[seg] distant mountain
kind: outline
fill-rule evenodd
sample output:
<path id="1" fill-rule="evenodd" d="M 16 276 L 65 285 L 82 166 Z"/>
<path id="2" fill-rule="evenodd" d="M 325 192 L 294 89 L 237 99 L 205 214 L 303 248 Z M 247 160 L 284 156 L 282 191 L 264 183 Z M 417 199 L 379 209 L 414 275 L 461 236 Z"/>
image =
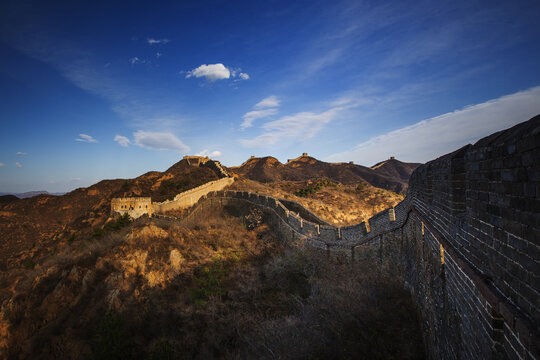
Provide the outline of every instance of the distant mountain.
<path id="1" fill-rule="evenodd" d="M 389 160 L 383 161 L 376 164 L 370 168 L 379 174 L 390 178 L 397 179 L 401 180 L 402 183 L 407 186 L 411 173 L 422 163 L 407 163 L 399 161 L 394 158 L 390 158 Z"/>
<path id="2" fill-rule="evenodd" d="M 48 195 L 58 196 L 66 194 L 63 192 L 50 193 L 46 191 L 30 191 L 28 192 L 20 193 L 16 193 L 0 192 L 0 196 L 8 195 L 12 195 L 15 196 L 20 199 L 27 198 L 29 198 L 43 194 Z"/>
<path id="3" fill-rule="evenodd" d="M 284 180 L 288 180 L 292 181 L 299 180 L 305 180 L 307 177 L 295 170 L 283 164 L 277 159 L 271 156 L 263 157 L 262 158 L 252 157 L 239 166 L 228 168 L 235 174 L 240 175 L 252 180 L 255 180 L 261 182 L 272 182 Z"/>
<path id="4" fill-rule="evenodd" d="M 407 190 L 409 177 L 412 172 L 419 164 L 404 163 L 393 159 L 379 163 L 376 169 L 350 163 L 327 163 L 304 154 L 298 158 L 289 160 L 285 165 L 272 157 L 266 157 L 260 158 L 252 157 L 240 166 L 230 168 L 231 172 L 243 177 L 261 182 L 272 182 L 286 180 L 293 181 L 306 180 L 316 178 L 327 178 L 345 184 L 355 184 L 366 182 L 376 187 L 403 193 Z"/>

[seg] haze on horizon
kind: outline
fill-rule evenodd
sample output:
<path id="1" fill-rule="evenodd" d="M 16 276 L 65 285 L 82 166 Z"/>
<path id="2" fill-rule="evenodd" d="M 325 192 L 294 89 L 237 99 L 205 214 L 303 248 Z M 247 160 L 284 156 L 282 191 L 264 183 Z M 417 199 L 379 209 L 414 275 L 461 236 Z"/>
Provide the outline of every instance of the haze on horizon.
<path id="1" fill-rule="evenodd" d="M 540 3 L 536 1 L 458 1 L 444 2 L 416 1 L 375 2 L 338 1 L 292 2 L 288 1 L 254 2 L 190 1 L 152 3 L 147 1 L 119 2 L 4 1 L 0 5 L 0 122 L 0 192 L 21 192 L 33 190 L 67 191 L 108 178 L 131 178 L 151 170 L 164 170 L 187 154 L 209 155 L 227 166 L 239 165 L 251 155 L 274 156 L 283 162 L 304 152 L 325 161 L 349 161 L 368 166 L 392 156 L 406 162 L 424 162 L 540 114 Z"/>

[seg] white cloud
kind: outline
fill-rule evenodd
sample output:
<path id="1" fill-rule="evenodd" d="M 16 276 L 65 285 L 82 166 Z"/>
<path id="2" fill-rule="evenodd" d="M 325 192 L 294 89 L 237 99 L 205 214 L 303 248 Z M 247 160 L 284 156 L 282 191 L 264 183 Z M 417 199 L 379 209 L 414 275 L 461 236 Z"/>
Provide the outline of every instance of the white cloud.
<path id="1" fill-rule="evenodd" d="M 494 132 L 505 129 L 519 123 L 527 120 L 540 113 L 540 86 L 482 103 L 465 107 L 461 109 L 422 121 L 372 138 L 357 145 L 350 150 L 328 156 L 325 160 L 330 161 L 354 161 L 361 164 L 370 165 L 392 156 L 404 161 L 419 162 L 425 162 L 436 158 L 477 140 Z"/>
<path id="2" fill-rule="evenodd" d="M 198 78 L 201 77 L 205 77 L 207 81 L 213 82 L 214 81 L 224 79 L 229 79 L 231 75 L 231 71 L 221 63 L 211 64 L 208 65 L 204 64 L 188 72 L 186 78 L 194 77 Z"/>
<path id="3" fill-rule="evenodd" d="M 244 120 L 241 125 L 241 129 L 243 130 L 249 127 L 251 127 L 253 123 L 256 119 L 268 117 L 268 116 L 276 114 L 278 111 L 278 109 L 272 108 L 271 109 L 257 110 L 251 111 L 243 115 Z"/>
<path id="4" fill-rule="evenodd" d="M 241 73 L 243 72 L 239 73 L 239 77 L 243 80 L 247 80 L 251 77 L 246 73 Z"/>
<path id="5" fill-rule="evenodd" d="M 6 165 L 4 163 L 0 163 L 0 167 L 2 167 Z"/>
<path id="6" fill-rule="evenodd" d="M 207 149 L 205 149 L 195 155 L 200 156 L 207 156 L 210 158 L 216 158 L 221 156 L 222 154 L 220 151 L 216 150 L 211 152 Z"/>
<path id="7" fill-rule="evenodd" d="M 20 162 L 16 162 L 15 165 L 16 167 L 21 168 L 22 166 Z"/>
<path id="8" fill-rule="evenodd" d="M 280 105 L 280 101 L 277 97 L 272 95 L 262 100 L 253 107 L 257 109 L 258 109 L 274 107 L 278 107 Z"/>
<path id="9" fill-rule="evenodd" d="M 77 182 L 81 180 L 81 178 L 77 177 L 76 178 L 72 178 L 67 181 L 71 182 Z"/>
<path id="10" fill-rule="evenodd" d="M 155 56 L 157 57 L 155 58 L 160 58 L 163 54 L 159 52 L 156 52 Z"/>
<path id="11" fill-rule="evenodd" d="M 321 130 L 324 125 L 334 120 L 339 113 L 347 109 L 358 106 L 358 104 L 353 102 L 349 102 L 339 106 L 333 107 L 321 113 L 306 112 L 302 112 L 283 117 L 277 120 L 265 123 L 262 127 L 264 130 L 263 134 L 248 140 L 244 139 L 240 140 L 243 145 L 249 147 L 263 147 L 273 145 L 282 140 L 289 140 L 302 141 L 312 137 Z"/>
<path id="12" fill-rule="evenodd" d="M 132 65 L 139 64 L 139 63 L 143 64 L 146 63 L 146 60 L 144 60 L 136 56 L 134 57 L 133 57 L 128 60 L 131 64 Z"/>
<path id="13" fill-rule="evenodd" d="M 114 141 L 118 142 L 121 146 L 126 147 L 130 144 L 130 140 L 127 137 L 119 135 L 117 135 L 114 137 Z"/>
<path id="14" fill-rule="evenodd" d="M 28 154 L 25 152 L 17 152 L 16 155 L 20 155 L 23 156 Z"/>
<path id="15" fill-rule="evenodd" d="M 348 97 L 337 100 L 330 104 L 330 108 L 322 113 L 305 112 L 301 112 L 291 115 L 285 116 L 277 120 L 267 122 L 260 127 L 264 130 L 262 134 L 252 139 L 241 139 L 240 143 L 248 147 L 263 147 L 272 145 L 282 140 L 289 140 L 302 141 L 312 137 L 321 130 L 324 125 L 335 119 L 338 114 L 345 110 L 359 106 L 363 103 L 363 99 L 358 100 L 352 97 Z M 279 106 L 279 100 L 274 96 L 269 96 L 254 106 L 258 107 Z M 259 110 L 260 112 L 271 111 L 278 111 L 274 108 Z M 248 113 L 244 117 L 244 121 L 242 125 L 243 127 L 249 118 L 245 118 Z M 251 125 L 252 120 L 246 125 Z M 251 113 L 256 113 L 259 111 L 254 111 Z"/>
<path id="16" fill-rule="evenodd" d="M 98 141 L 91 136 L 86 134 L 81 134 L 83 133 L 79 134 L 79 138 L 76 138 L 75 141 L 90 143 L 97 143 Z"/>
<path id="17" fill-rule="evenodd" d="M 150 132 L 139 130 L 133 134 L 135 139 L 135 144 L 142 147 L 154 150 L 176 150 L 183 153 L 189 151 L 189 147 L 182 143 L 174 134 L 165 132 Z"/>
<path id="18" fill-rule="evenodd" d="M 263 118 L 276 114 L 278 111 L 277 106 L 278 108 L 280 104 L 280 100 L 275 96 L 270 96 L 265 98 L 259 102 L 254 106 L 255 110 L 245 113 L 242 118 L 244 119 L 241 125 L 241 129 L 243 130 L 252 126 L 253 126 L 253 123 L 256 119 Z"/>
<path id="19" fill-rule="evenodd" d="M 169 42 L 171 40 L 167 39 L 161 39 L 147 38 L 147 43 L 151 45 L 158 44 L 165 44 Z"/>

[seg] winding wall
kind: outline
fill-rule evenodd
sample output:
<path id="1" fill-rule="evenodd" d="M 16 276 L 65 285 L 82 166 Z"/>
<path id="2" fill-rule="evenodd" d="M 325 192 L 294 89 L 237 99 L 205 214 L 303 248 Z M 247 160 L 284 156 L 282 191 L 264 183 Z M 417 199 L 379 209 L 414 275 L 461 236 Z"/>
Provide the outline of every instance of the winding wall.
<path id="1" fill-rule="evenodd" d="M 426 351 L 431 359 L 539 359 L 540 292 L 539 269 L 540 235 L 540 115 L 513 128 L 495 134 L 419 167 L 412 175 L 406 199 L 392 209 L 388 209 L 369 219 L 369 232 L 366 223 L 340 228 L 316 221 L 317 217 L 296 203 L 291 203 L 263 195 L 237 191 L 215 191 L 202 196 L 184 219 L 188 221 L 216 208 L 229 205 L 251 205 L 260 207 L 273 216 L 277 230 L 285 240 L 300 241 L 339 257 L 359 262 L 366 257 L 390 257 L 395 261 L 422 314 Z"/>
<path id="2" fill-rule="evenodd" d="M 192 206 L 204 195 L 212 191 L 216 191 L 221 190 L 234 182 L 234 178 L 230 177 L 225 177 L 218 180 L 212 181 L 187 191 L 177 194 L 174 199 L 158 203 L 152 203 L 154 213 L 155 212 L 162 213 L 168 211 L 186 208 Z"/>

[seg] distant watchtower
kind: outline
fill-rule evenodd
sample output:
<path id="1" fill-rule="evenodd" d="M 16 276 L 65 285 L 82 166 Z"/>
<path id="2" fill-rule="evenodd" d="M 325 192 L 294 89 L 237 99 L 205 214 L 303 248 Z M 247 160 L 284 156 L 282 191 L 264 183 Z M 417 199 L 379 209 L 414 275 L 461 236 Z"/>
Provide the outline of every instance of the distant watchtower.
<path id="1" fill-rule="evenodd" d="M 187 161 L 188 165 L 193 166 L 199 166 L 202 164 L 204 164 L 210 160 L 208 156 L 203 157 L 201 156 L 184 156 L 183 159 Z"/>

